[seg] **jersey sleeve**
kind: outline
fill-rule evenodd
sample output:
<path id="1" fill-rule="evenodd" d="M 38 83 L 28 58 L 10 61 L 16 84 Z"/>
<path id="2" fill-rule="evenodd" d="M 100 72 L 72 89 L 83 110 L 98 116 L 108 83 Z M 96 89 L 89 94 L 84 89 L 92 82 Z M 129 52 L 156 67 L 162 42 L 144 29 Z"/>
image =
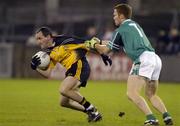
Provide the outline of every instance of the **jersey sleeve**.
<path id="1" fill-rule="evenodd" d="M 83 44 L 68 44 L 64 45 L 65 48 L 69 50 L 83 49 L 88 51 L 89 49 L 85 46 L 84 42 Z"/>
<path id="2" fill-rule="evenodd" d="M 112 50 L 115 51 L 119 51 L 120 49 L 121 44 L 122 46 L 122 41 L 121 36 L 119 32 L 115 31 L 113 34 L 112 39 L 108 44 L 107 46 Z"/>

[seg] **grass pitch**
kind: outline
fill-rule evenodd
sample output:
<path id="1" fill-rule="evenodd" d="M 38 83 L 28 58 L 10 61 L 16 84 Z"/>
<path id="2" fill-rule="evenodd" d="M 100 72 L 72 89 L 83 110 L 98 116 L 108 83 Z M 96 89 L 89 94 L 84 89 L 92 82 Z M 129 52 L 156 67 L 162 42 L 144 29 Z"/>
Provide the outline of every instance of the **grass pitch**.
<path id="1" fill-rule="evenodd" d="M 86 115 L 80 112 L 72 110 L 59 107 L 59 95 L 58 90 L 60 82 L 59 81 L 45 80 L 11 80 L 1 79 L 0 82 L 0 126 L 93 126 L 142 126 L 145 119 L 145 117 L 142 112 L 135 107 L 134 104 L 129 101 L 126 96 L 126 84 L 122 82 L 108 81 L 90 81 L 86 88 L 81 88 L 81 93 L 99 109 L 103 116 L 103 120 L 101 122 L 93 123 L 88 123 L 86 119 Z M 176 126 L 180 126 L 180 97 L 179 92 L 180 88 L 180 84 L 175 84 L 168 83 L 164 84 L 160 84 L 158 95 L 162 98 L 173 118 Z M 160 122 L 160 126 L 164 126 L 162 119 L 162 115 L 154 109 L 152 109 L 156 115 Z M 119 118 L 118 114 L 122 111 L 125 112 L 125 116 Z"/>

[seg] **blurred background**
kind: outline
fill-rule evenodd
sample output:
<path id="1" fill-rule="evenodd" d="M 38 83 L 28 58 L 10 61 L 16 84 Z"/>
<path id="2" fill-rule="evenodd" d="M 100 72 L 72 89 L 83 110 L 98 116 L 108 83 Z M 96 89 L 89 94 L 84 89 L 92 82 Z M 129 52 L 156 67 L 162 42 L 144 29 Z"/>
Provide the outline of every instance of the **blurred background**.
<path id="1" fill-rule="evenodd" d="M 32 55 L 36 53 L 39 49 L 36 44 L 33 35 L 34 31 L 39 27 L 44 26 L 49 26 L 54 32 L 54 34 L 64 34 L 73 35 L 89 39 L 94 36 L 104 39 L 111 39 L 112 31 L 116 28 L 112 19 L 113 7 L 119 3 L 129 3 L 133 8 L 133 20 L 137 21 L 141 25 L 156 51 L 162 59 L 163 63 L 163 67 L 160 79 L 161 81 L 170 82 L 180 82 L 180 35 L 179 31 L 180 11 L 180 0 L 173 0 L 169 1 L 165 0 L 152 1 L 148 0 L 28 0 L 30 1 L 22 0 L 0 0 L 0 78 L 38 78 L 41 76 L 29 68 Z M 96 80 L 126 80 L 131 66 L 131 61 L 126 57 L 123 52 L 112 55 L 113 63 L 112 67 L 105 67 L 101 61 L 100 57 L 92 54 L 88 55 L 88 59 L 91 65 L 91 79 Z M 52 74 L 52 78 L 61 79 L 64 77 L 64 70 L 58 63 Z"/>

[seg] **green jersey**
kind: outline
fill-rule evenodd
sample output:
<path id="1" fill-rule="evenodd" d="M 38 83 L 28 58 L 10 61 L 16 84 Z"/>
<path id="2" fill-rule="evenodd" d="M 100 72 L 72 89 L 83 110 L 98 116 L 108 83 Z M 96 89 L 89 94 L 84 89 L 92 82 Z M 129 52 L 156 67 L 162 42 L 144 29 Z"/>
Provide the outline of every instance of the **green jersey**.
<path id="1" fill-rule="evenodd" d="M 112 40 L 109 42 L 108 46 L 111 50 L 115 51 L 119 51 L 120 50 L 120 46 L 122 46 L 125 52 L 128 56 L 129 57 L 134 61 L 138 60 L 139 56 L 145 51 L 153 51 L 154 53 L 154 50 L 151 45 L 142 28 L 135 22 L 130 19 L 127 19 L 117 28 L 113 34 Z"/>

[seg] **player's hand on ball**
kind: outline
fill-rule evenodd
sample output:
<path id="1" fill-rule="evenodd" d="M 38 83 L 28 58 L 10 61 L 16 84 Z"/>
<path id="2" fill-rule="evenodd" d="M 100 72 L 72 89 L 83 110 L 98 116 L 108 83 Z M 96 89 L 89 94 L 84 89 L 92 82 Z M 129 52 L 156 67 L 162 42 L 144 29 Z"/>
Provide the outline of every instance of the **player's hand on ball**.
<path id="1" fill-rule="evenodd" d="M 40 63 L 41 65 L 41 62 L 40 57 L 39 57 L 36 55 L 32 57 L 31 63 L 31 67 L 33 70 L 37 70 L 35 69 L 37 68 Z"/>
<path id="2" fill-rule="evenodd" d="M 85 44 L 87 48 L 90 48 L 95 49 L 95 44 L 101 43 L 100 42 L 100 40 L 98 38 L 94 37 L 90 40 L 85 41 Z"/>
<path id="3" fill-rule="evenodd" d="M 31 64 L 31 68 L 34 70 L 36 70 L 36 68 L 43 70 L 46 70 L 48 67 L 50 63 L 50 57 L 48 53 L 44 51 L 38 51 L 32 58 Z"/>
<path id="4" fill-rule="evenodd" d="M 106 66 L 109 64 L 111 66 L 112 65 L 112 61 L 109 56 L 105 55 L 106 54 L 101 54 L 101 57 L 103 61 Z"/>

